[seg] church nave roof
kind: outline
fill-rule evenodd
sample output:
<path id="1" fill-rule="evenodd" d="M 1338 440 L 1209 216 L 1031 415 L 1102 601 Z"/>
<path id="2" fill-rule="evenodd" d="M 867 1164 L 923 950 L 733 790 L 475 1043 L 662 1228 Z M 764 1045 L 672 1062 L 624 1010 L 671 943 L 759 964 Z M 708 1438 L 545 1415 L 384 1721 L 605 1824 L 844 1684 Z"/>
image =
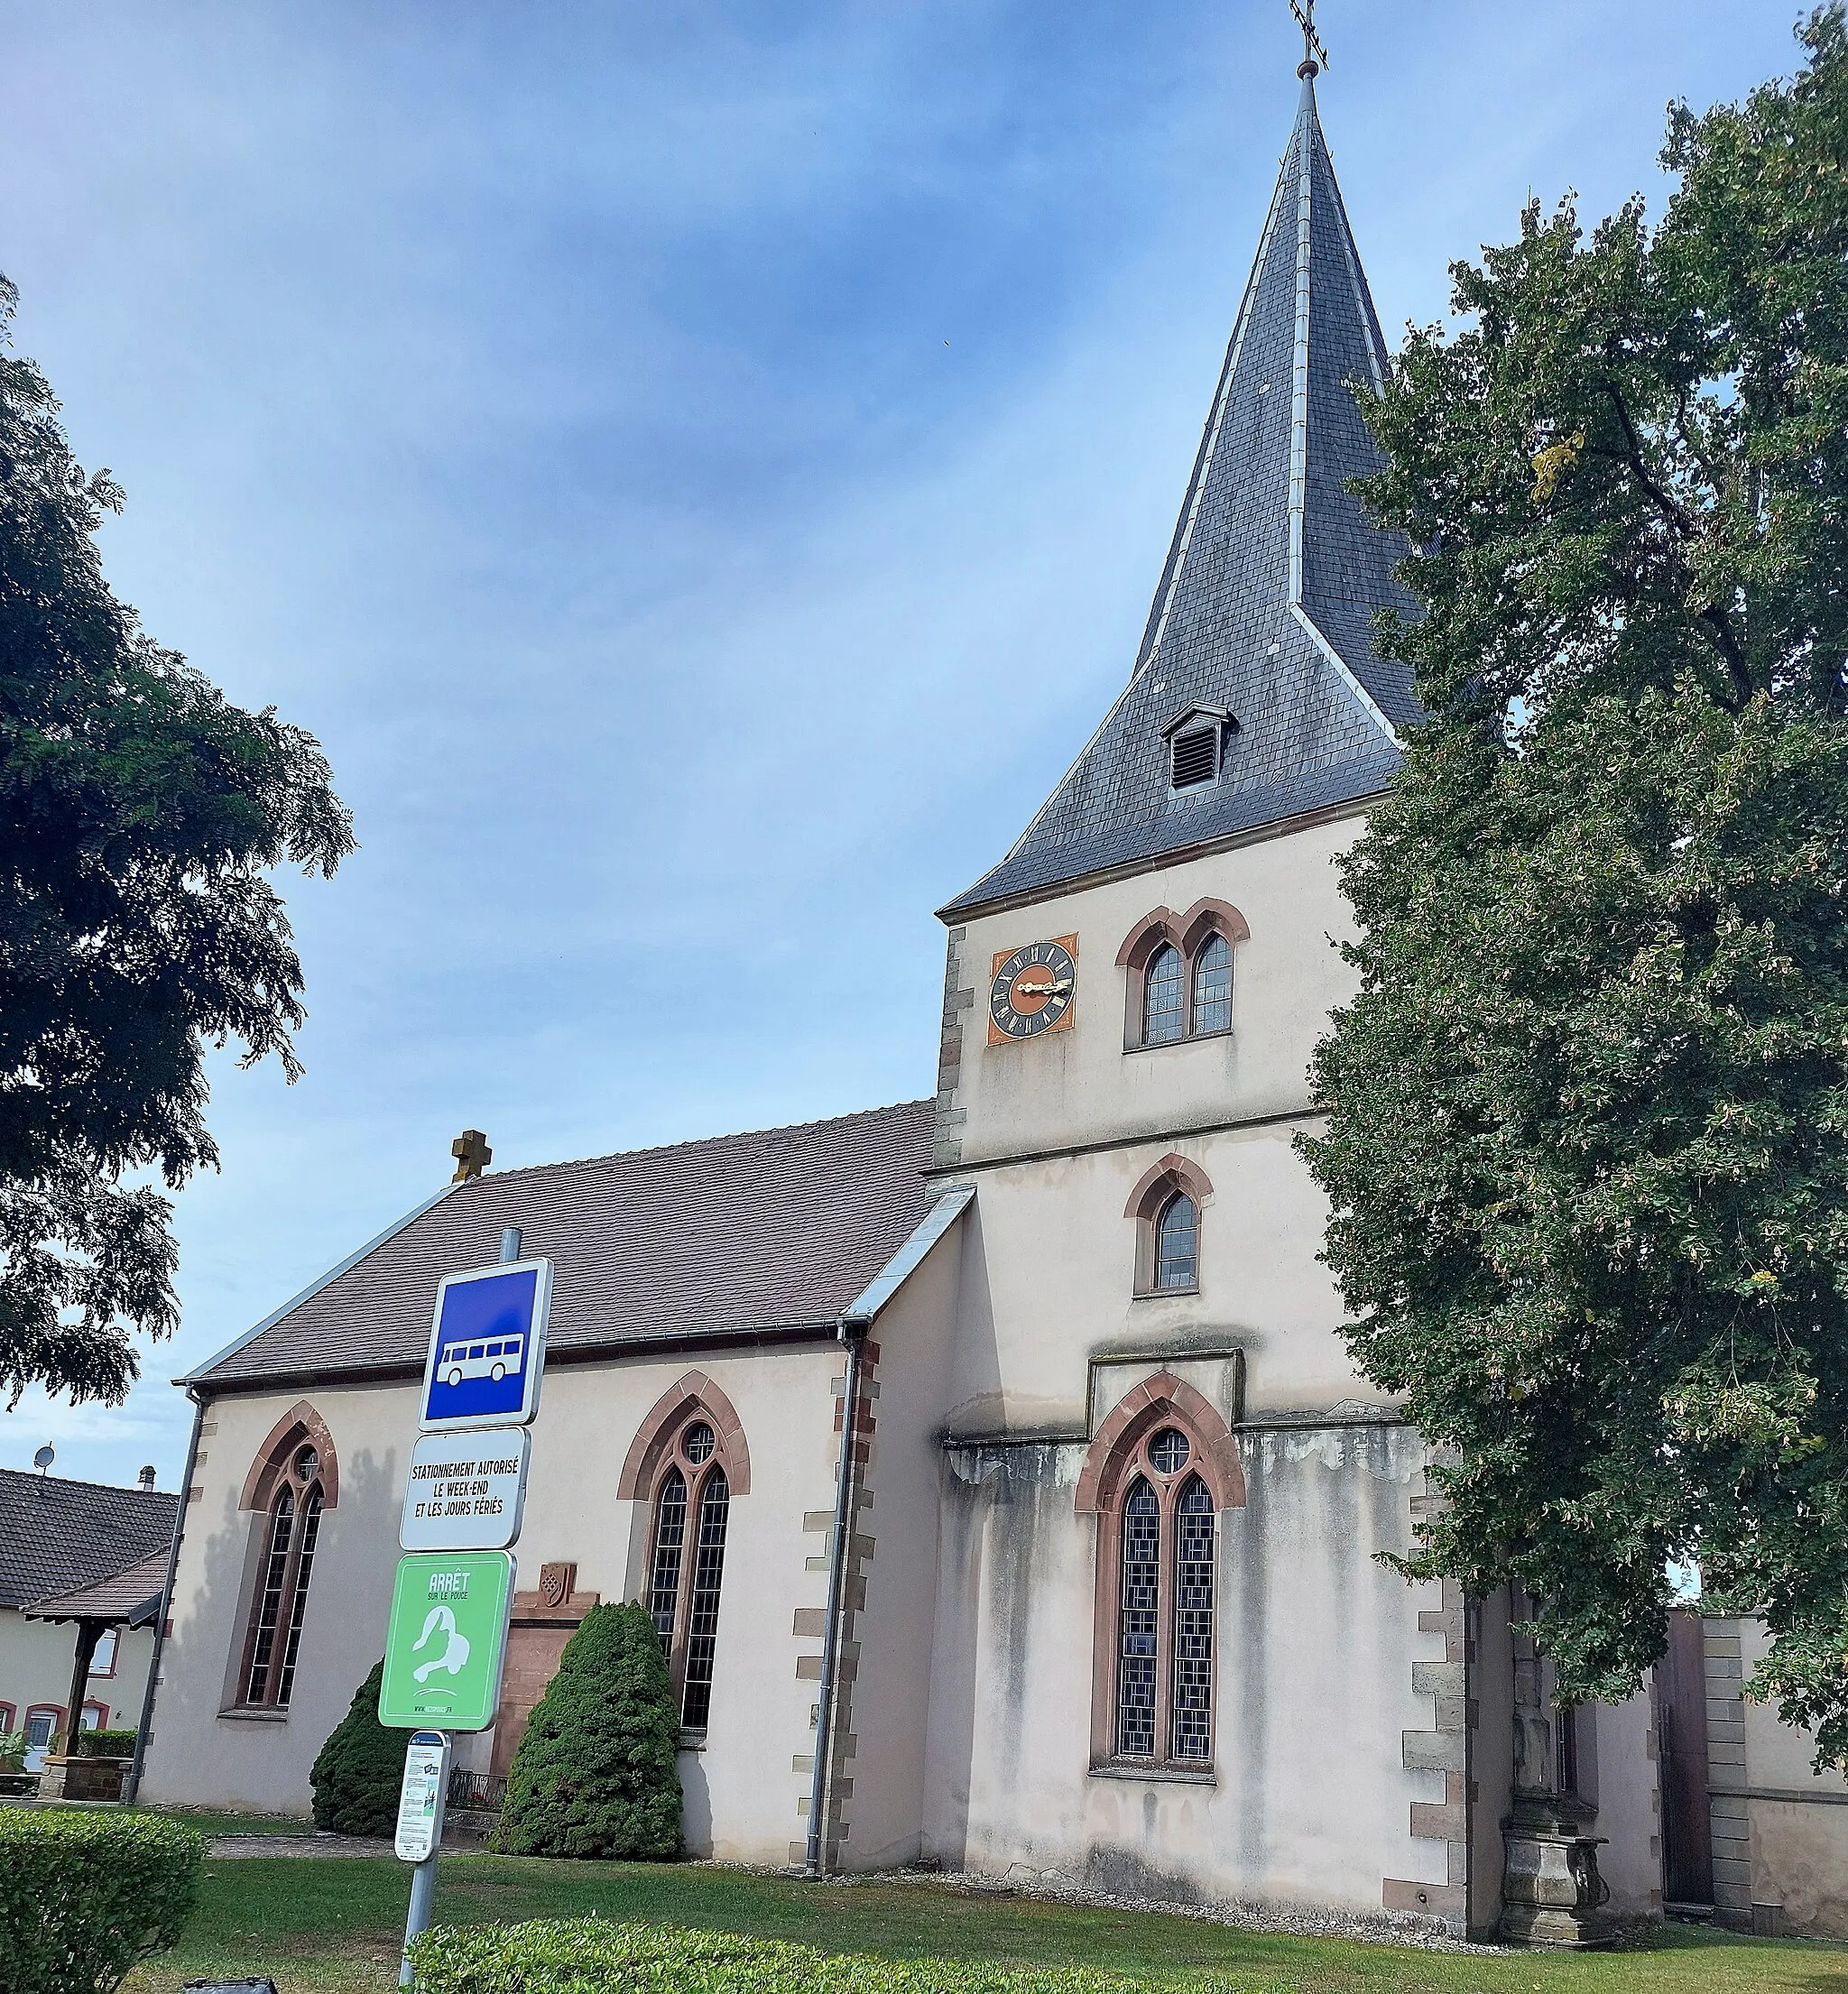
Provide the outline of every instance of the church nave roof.
<path id="1" fill-rule="evenodd" d="M 441 1276 L 495 1261 L 503 1228 L 519 1226 L 525 1255 L 550 1257 L 555 1269 L 548 1360 L 734 1333 L 827 1327 L 880 1273 L 924 1218 L 935 1103 L 925 1099 L 823 1121 L 583 1160 L 485 1174 L 455 1185 L 181 1382 L 223 1388 L 421 1372 Z"/>

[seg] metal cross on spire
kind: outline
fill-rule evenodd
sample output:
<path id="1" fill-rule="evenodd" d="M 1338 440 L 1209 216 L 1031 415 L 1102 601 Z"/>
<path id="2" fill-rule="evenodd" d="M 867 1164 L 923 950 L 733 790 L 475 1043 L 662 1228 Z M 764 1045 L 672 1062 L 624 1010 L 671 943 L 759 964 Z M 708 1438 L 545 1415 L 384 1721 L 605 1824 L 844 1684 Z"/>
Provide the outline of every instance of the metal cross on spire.
<path id="1" fill-rule="evenodd" d="M 1291 10 L 1304 34 L 1304 58 L 1298 73 L 1300 78 L 1312 78 L 1329 65 L 1328 53 L 1315 26 L 1314 14 L 1317 0 L 1290 0 Z"/>

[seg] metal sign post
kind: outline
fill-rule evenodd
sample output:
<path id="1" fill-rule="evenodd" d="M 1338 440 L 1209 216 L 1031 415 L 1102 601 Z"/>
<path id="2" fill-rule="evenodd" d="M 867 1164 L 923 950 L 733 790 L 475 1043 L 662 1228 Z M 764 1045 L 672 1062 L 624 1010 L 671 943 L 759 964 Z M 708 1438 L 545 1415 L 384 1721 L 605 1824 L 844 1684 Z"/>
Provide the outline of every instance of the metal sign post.
<path id="1" fill-rule="evenodd" d="M 411 1944 L 430 1925 L 454 1733 L 486 1731 L 497 1716 L 516 1566 L 509 1549 L 520 1534 L 531 1449 L 529 1427 L 538 1410 L 551 1288 L 550 1262 L 520 1260 L 521 1232 L 511 1227 L 503 1234 L 501 1265 L 448 1276 L 439 1285 L 420 1406 L 420 1435 L 412 1449 L 401 1521 L 402 1556 L 395 1578 L 379 1705 L 382 1724 L 410 1731 L 395 1842 L 396 1855 L 413 1866 L 399 1985 L 412 1984 Z"/>

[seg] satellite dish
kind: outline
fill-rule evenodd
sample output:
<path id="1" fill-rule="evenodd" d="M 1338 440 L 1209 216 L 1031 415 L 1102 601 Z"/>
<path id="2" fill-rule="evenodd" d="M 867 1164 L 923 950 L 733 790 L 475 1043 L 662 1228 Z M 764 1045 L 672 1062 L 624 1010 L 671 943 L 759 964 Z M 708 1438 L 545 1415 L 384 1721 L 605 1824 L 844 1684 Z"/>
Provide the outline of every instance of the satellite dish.
<path id="1" fill-rule="evenodd" d="M 55 1449 L 48 1444 L 41 1446 L 34 1454 L 33 1463 L 42 1473 L 47 1471 L 55 1460 Z"/>

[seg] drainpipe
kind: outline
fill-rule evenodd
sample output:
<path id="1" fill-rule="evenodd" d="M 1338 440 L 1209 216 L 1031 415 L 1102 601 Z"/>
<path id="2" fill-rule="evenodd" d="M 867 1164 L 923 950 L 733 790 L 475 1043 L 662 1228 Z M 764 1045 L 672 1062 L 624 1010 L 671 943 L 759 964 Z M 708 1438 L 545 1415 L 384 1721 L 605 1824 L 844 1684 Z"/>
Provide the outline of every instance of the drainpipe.
<path id="1" fill-rule="evenodd" d="M 195 1410 L 171 1544 L 166 1574 L 156 1618 L 153 1641 L 132 1764 L 123 1787 L 122 1801 L 126 1805 L 135 1801 L 143 1775 L 146 1749 L 149 1742 L 166 1632 L 171 1608 L 179 1557 L 197 1463 L 205 1401 L 195 1387 L 187 1387 L 187 1395 L 194 1402 Z"/>
<path id="2" fill-rule="evenodd" d="M 809 1880 L 819 1880 L 824 1872 L 825 1856 L 822 1814 L 831 1743 L 833 1710 L 851 1519 L 853 1483 L 853 1450 L 862 1348 L 867 1324 L 843 1316 L 836 1321 L 836 1336 L 847 1350 L 843 1404 L 842 1435 L 830 1556 L 828 1588 L 809 1805 L 805 1874 Z"/>

